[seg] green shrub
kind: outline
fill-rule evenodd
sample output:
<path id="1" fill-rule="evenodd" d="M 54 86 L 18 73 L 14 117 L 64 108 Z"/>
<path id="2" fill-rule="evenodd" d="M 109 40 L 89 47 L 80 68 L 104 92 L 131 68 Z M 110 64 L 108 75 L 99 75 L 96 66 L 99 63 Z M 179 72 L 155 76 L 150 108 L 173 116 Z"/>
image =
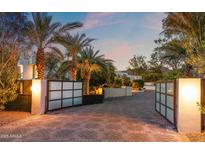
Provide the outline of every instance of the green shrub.
<path id="1" fill-rule="evenodd" d="M 116 77 L 114 81 L 113 87 L 118 88 L 120 88 L 123 84 L 122 83 L 122 79 L 120 77 Z"/>
<path id="2" fill-rule="evenodd" d="M 125 86 L 131 86 L 132 84 L 132 83 L 129 77 L 128 77 L 124 75 L 123 77 L 122 75 L 122 85 Z"/>
<path id="3" fill-rule="evenodd" d="M 132 83 L 132 88 L 135 89 L 143 88 L 144 86 L 144 81 L 142 80 L 133 80 Z"/>

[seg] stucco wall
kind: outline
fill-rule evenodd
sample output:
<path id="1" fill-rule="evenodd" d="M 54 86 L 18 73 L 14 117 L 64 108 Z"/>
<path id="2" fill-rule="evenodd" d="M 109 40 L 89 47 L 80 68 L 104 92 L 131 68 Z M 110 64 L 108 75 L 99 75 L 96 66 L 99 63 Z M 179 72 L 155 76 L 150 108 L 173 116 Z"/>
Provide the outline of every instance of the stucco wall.
<path id="1" fill-rule="evenodd" d="M 107 98 L 115 97 L 128 96 L 132 96 L 132 88 L 130 87 L 127 87 L 123 88 L 105 88 L 104 91 L 104 97 Z"/>
<path id="2" fill-rule="evenodd" d="M 27 65 L 23 65 L 23 78 L 24 80 L 33 79 L 33 65 L 31 64 Z"/>
<path id="3" fill-rule="evenodd" d="M 201 79 L 197 78 L 181 78 L 177 80 L 176 105 L 177 103 L 177 128 L 179 132 L 201 132 L 201 112 L 199 111 L 199 107 L 197 106 L 197 102 L 200 103 L 201 103 Z"/>

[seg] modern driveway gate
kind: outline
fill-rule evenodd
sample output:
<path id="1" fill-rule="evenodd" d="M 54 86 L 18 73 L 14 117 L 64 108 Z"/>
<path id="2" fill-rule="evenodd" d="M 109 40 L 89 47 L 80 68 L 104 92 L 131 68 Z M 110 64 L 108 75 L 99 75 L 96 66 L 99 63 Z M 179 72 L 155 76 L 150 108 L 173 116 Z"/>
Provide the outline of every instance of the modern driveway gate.
<path id="1" fill-rule="evenodd" d="M 50 111 L 64 108 L 72 106 L 80 105 L 82 104 L 83 88 L 83 83 L 78 81 L 74 81 L 56 80 L 48 80 L 47 83 L 47 100 L 46 111 Z"/>
<path id="2" fill-rule="evenodd" d="M 176 126 L 176 103 L 175 105 L 176 99 L 175 100 L 176 92 L 176 81 L 170 81 L 166 82 L 157 82 L 155 86 L 155 110 L 159 113 L 170 122 L 175 126 Z"/>

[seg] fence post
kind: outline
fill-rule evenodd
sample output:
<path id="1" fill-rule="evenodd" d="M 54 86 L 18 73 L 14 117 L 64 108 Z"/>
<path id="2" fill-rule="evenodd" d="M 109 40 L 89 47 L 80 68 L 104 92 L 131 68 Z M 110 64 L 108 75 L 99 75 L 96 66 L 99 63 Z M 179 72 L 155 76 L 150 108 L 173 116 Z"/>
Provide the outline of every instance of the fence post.
<path id="1" fill-rule="evenodd" d="M 34 79 L 32 81 L 32 95 L 31 110 L 31 114 L 44 114 L 45 112 L 45 106 L 46 100 L 45 98 L 47 94 L 47 82 L 46 80 Z"/>
<path id="2" fill-rule="evenodd" d="M 176 85 L 176 110 L 177 128 L 179 132 L 201 132 L 201 113 L 198 106 L 197 107 L 197 103 L 200 103 L 201 105 L 201 79 L 199 78 L 181 78 L 177 80 Z"/>

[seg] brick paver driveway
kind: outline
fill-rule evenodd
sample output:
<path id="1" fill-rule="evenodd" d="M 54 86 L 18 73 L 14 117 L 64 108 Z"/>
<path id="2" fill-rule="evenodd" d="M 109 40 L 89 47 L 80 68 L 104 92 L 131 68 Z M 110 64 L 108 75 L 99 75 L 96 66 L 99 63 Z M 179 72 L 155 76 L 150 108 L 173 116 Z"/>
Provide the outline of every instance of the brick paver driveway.
<path id="1" fill-rule="evenodd" d="M 0 140 L 3 141 L 183 141 L 187 141 L 184 136 L 178 134 L 171 124 L 170 124 L 157 113 L 154 110 L 154 92 L 145 92 L 143 93 L 138 93 L 131 97 L 125 97 L 106 100 L 103 104 L 99 104 L 76 107 L 74 107 L 57 111 L 44 115 L 36 116 L 30 116 L 27 118 L 5 125 L 0 128 Z"/>

